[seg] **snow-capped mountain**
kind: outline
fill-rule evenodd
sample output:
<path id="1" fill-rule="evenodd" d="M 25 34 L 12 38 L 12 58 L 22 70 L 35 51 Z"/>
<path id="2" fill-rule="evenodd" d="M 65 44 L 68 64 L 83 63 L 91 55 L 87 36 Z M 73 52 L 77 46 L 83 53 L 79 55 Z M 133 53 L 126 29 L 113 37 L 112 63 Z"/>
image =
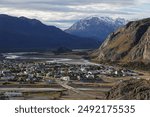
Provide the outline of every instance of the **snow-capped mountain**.
<path id="1" fill-rule="evenodd" d="M 84 19 L 82 19 L 71 26 L 69 29 L 65 30 L 68 33 L 78 36 L 82 37 L 86 37 L 96 39 L 100 41 L 101 42 L 103 42 L 108 35 L 113 32 L 118 28 L 126 24 L 127 22 L 126 20 L 122 18 L 118 18 L 114 19 L 109 17 L 88 17 Z"/>

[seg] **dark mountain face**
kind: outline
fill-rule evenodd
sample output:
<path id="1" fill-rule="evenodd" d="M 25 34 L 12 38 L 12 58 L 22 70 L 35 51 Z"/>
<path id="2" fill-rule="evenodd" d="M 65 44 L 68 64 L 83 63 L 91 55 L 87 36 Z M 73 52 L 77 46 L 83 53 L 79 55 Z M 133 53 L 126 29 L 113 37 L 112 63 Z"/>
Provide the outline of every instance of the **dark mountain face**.
<path id="1" fill-rule="evenodd" d="M 5 50 L 20 49 L 24 50 L 25 49 L 53 49 L 61 47 L 67 47 L 72 49 L 77 48 L 97 48 L 98 46 L 98 42 L 90 39 L 82 38 L 78 37 L 68 34 L 57 28 L 53 26 L 48 26 L 43 24 L 39 21 L 35 19 L 30 19 L 23 17 L 19 17 L 19 18 L 6 15 L 0 15 L 0 50 Z"/>
<path id="2" fill-rule="evenodd" d="M 113 32 L 118 28 L 124 25 L 125 25 L 126 22 L 125 19 L 118 18 L 114 20 L 114 19 L 107 17 L 91 17 L 83 19 L 72 25 L 69 29 L 65 30 L 67 33 L 82 37 L 87 37 L 95 39 L 101 42 L 103 42 L 109 34 Z"/>
<path id="3" fill-rule="evenodd" d="M 119 29 L 115 32 L 109 35 L 107 39 L 105 41 L 100 47 L 99 49 L 95 51 L 92 55 L 94 57 L 95 55 L 95 60 L 98 61 L 119 61 L 125 63 L 133 62 L 137 62 L 150 63 L 150 18 L 146 18 L 148 19 L 144 19 L 137 21 L 130 22 L 125 26 Z"/>

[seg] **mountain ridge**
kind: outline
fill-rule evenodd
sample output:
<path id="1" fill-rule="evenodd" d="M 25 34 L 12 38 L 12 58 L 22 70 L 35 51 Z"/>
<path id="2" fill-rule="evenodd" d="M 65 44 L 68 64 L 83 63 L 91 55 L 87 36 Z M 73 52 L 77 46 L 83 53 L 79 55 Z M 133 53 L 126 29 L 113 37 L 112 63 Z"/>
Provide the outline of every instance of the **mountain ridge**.
<path id="1" fill-rule="evenodd" d="M 87 38 L 83 38 L 72 35 L 69 34 L 54 26 L 48 26 L 44 24 L 38 20 L 34 19 L 30 19 L 25 17 L 16 17 L 3 14 L 1 14 L 0 17 L 0 50 L 4 50 L 21 49 L 48 49 L 46 48 L 52 49 L 62 47 L 67 47 L 72 49 L 85 48 L 97 48 L 98 46 L 98 42 Z"/>
<path id="2" fill-rule="evenodd" d="M 118 29 L 117 31 L 110 34 L 105 41 L 100 47 L 100 48 L 95 51 L 92 55 L 95 59 L 97 61 L 112 61 L 129 62 L 140 62 L 149 63 L 150 61 L 150 18 L 146 18 L 141 20 L 129 22 L 128 24 L 123 27 Z"/>
<path id="3" fill-rule="evenodd" d="M 96 39 L 101 42 L 103 42 L 108 35 L 112 32 L 116 30 L 118 28 L 126 24 L 127 21 L 125 19 L 121 18 L 111 19 L 113 18 L 107 17 L 102 17 L 90 16 L 92 17 L 88 17 L 84 19 L 82 19 L 75 23 L 69 28 L 66 30 L 65 30 L 67 33 L 82 37 L 87 37 L 91 38 Z"/>

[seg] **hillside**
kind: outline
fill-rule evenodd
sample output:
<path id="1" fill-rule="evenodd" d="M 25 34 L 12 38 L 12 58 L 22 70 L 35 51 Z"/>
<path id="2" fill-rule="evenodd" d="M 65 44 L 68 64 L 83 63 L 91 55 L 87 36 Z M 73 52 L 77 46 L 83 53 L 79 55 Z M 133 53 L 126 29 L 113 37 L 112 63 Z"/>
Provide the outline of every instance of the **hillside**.
<path id="1" fill-rule="evenodd" d="M 150 81 L 144 80 L 127 80 L 129 81 L 124 81 L 118 84 L 111 89 L 106 95 L 106 99 L 109 100 L 120 100 L 118 99 L 123 100 L 149 100 L 150 98 Z"/>
<path id="2" fill-rule="evenodd" d="M 150 18 L 149 18 L 141 20 L 129 22 L 127 25 L 121 28 L 120 28 L 115 32 L 110 34 L 105 41 L 100 47 L 99 49 L 92 53 L 92 57 L 97 61 L 111 61 L 111 62 L 115 61 L 126 62 L 124 63 L 131 62 L 137 62 L 150 63 Z"/>
<path id="3" fill-rule="evenodd" d="M 91 38 L 94 40 L 95 39 L 99 41 L 101 43 L 105 40 L 108 35 L 113 32 L 120 27 L 126 24 L 126 20 L 122 18 L 113 19 L 109 17 L 87 17 L 89 18 L 82 19 L 77 22 L 70 27 L 69 29 L 65 30 L 67 33 L 82 37 L 86 37 Z"/>
<path id="4" fill-rule="evenodd" d="M 10 50 L 18 50 L 41 49 L 52 49 L 62 47 L 67 47 L 72 49 L 77 48 L 97 48 L 98 46 L 98 42 L 90 39 L 84 38 L 79 37 L 68 34 L 54 26 L 48 26 L 35 19 L 31 19 L 24 17 L 14 17 L 6 15 L 1 14 L 0 17 L 0 51 Z"/>

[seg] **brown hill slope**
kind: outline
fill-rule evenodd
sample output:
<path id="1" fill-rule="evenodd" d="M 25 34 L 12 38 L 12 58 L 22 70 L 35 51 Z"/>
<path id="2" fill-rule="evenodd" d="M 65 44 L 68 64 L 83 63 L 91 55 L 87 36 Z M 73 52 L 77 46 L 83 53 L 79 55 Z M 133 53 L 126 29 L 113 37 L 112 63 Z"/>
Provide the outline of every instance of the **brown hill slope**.
<path id="1" fill-rule="evenodd" d="M 106 95 L 105 99 L 112 100 L 112 99 L 129 100 L 149 100 L 150 98 L 150 81 L 139 79 L 141 80 L 135 80 L 131 79 L 133 80 L 124 81 L 117 85 L 112 88 Z"/>
<path id="2" fill-rule="evenodd" d="M 150 18 L 149 18 L 141 20 L 130 22 L 125 26 L 119 29 L 115 32 L 109 35 L 107 39 L 105 41 L 100 47 L 99 49 L 95 51 L 92 55 L 96 61 L 112 61 L 131 62 L 140 62 L 149 63 L 150 61 Z"/>

